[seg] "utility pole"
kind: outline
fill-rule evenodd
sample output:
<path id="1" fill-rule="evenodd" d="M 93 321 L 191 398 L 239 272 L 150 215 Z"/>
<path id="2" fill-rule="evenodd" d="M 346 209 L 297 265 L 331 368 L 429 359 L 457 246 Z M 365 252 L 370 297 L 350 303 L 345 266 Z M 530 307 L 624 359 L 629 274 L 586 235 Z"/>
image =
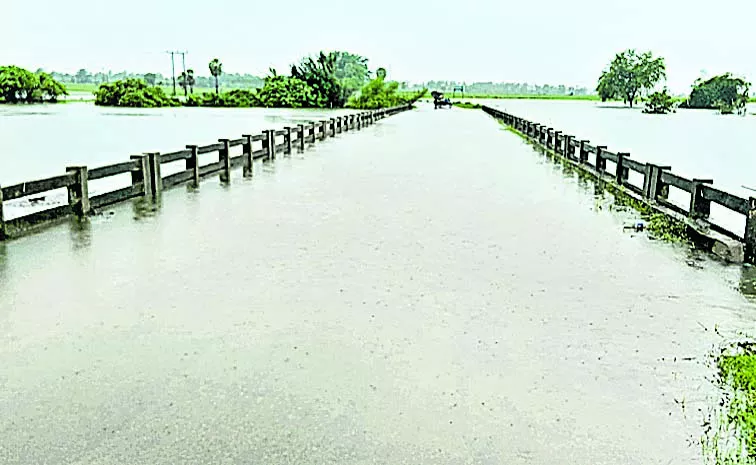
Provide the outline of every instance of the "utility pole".
<path id="1" fill-rule="evenodd" d="M 169 53 L 171 56 L 172 79 L 173 93 L 174 97 L 176 94 L 176 86 L 175 71 L 174 58 L 174 54 L 177 52 L 172 51 L 168 51 L 165 53 Z"/>
<path id="2" fill-rule="evenodd" d="M 187 81 L 186 83 L 187 78 L 185 61 L 185 57 L 186 51 L 182 51 L 184 52 L 176 52 L 181 54 L 182 58 L 182 62 L 184 81 L 184 86 L 185 98 L 187 95 Z"/>
<path id="3" fill-rule="evenodd" d="M 173 95 L 176 96 L 176 87 L 175 66 L 175 55 L 178 54 L 182 55 L 182 61 L 184 73 L 186 73 L 185 58 L 186 51 L 167 51 L 165 52 L 171 55 L 172 80 Z"/>

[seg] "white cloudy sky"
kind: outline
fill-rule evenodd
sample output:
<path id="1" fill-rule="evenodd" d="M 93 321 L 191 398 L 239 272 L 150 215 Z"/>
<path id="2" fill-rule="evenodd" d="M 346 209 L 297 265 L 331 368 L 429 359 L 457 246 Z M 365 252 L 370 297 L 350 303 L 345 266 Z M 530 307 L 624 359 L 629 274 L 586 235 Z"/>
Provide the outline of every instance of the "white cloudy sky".
<path id="1" fill-rule="evenodd" d="M 301 56 L 325 49 L 342 49 L 368 56 L 372 68 L 386 66 L 390 78 L 416 82 L 434 79 L 469 81 L 508 81 L 593 86 L 599 73 L 617 51 L 627 48 L 649 49 L 667 59 L 670 89 L 685 92 L 702 70 L 710 75 L 730 70 L 756 82 L 756 31 L 749 23 L 756 15 L 756 0 L 687 1 L 675 0 L 636 0 L 630 3 L 607 0 L 558 0 L 512 1 L 503 0 L 427 1 L 388 0 L 376 1 L 314 0 L 259 1 L 251 0 L 207 0 L 203 1 L 137 0 L 114 2 L 100 0 L 38 1 L 2 0 L 3 17 L 0 30 L 0 63 L 71 72 L 83 67 L 93 71 L 116 70 L 171 72 L 167 49 L 188 49 L 188 65 L 206 75 L 206 63 L 216 55 L 224 64 L 224 71 L 263 74 L 272 66 L 284 70 Z"/>

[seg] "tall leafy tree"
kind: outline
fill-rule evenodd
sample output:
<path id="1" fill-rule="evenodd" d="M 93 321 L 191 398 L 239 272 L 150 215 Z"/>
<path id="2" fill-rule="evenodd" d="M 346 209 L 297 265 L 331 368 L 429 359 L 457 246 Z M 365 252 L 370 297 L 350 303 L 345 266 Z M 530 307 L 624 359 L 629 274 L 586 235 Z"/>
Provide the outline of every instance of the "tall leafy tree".
<path id="1" fill-rule="evenodd" d="M 0 66 L 0 96 L 5 103 L 31 103 L 48 101 L 55 102 L 60 95 L 68 95 L 65 87 L 54 79 L 50 74 L 44 72 L 34 73 L 25 69 L 15 66 Z"/>
<path id="2" fill-rule="evenodd" d="M 219 78 L 222 73 L 222 63 L 216 58 L 209 63 L 209 69 L 211 74 L 214 78 L 215 82 L 216 95 L 219 94 Z"/>
<path id="3" fill-rule="evenodd" d="M 735 77 L 730 73 L 725 74 L 713 77 L 707 80 L 699 79 L 695 81 L 690 97 L 684 106 L 692 108 L 698 108 L 719 109 L 724 113 L 729 113 L 736 110 L 740 113 L 744 112 L 749 96 L 750 83 L 741 78 Z"/>
<path id="4" fill-rule="evenodd" d="M 638 54 L 635 50 L 631 49 L 617 54 L 607 69 L 603 71 L 598 81 L 597 90 L 603 101 L 614 99 L 621 99 L 632 107 L 637 99 L 645 92 L 651 90 L 662 80 L 666 78 L 666 70 L 664 59 L 660 57 L 654 58 L 650 51 Z"/>
<path id="5" fill-rule="evenodd" d="M 321 51 L 317 57 L 307 57 L 301 60 L 300 65 L 293 65 L 291 69 L 291 76 L 306 83 L 310 86 L 314 93 L 318 96 L 319 106 L 330 107 L 340 107 L 344 105 L 343 94 L 341 84 L 336 76 L 336 64 L 337 56 L 335 52 L 330 52 L 327 54 Z"/>
<path id="6" fill-rule="evenodd" d="M 370 79 L 370 72 L 368 68 L 368 59 L 362 56 L 343 51 L 334 52 L 336 56 L 335 69 L 335 76 L 341 87 L 341 106 L 347 101 L 351 95 L 360 90 Z"/>

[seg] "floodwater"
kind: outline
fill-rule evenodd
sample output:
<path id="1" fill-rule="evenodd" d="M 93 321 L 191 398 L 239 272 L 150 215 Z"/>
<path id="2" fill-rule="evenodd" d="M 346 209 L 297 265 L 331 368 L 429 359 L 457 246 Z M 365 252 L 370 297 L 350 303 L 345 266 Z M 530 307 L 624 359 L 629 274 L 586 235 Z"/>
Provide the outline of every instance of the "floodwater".
<path id="1" fill-rule="evenodd" d="M 196 192 L 180 189 L 165 192 L 160 210 L 152 212 L 126 203 L 84 224 L 73 222 L 0 246 L 0 464 L 375 464 L 702 464 L 699 440 L 704 413 L 716 400 L 707 356 L 723 335 L 753 326 L 753 304 L 737 290 L 754 282 L 747 268 L 726 266 L 681 248 L 622 231 L 628 217 L 601 208 L 592 186 L 570 176 L 480 111 L 436 111 L 426 106 L 387 119 L 360 132 L 343 134 L 308 151 L 259 166 L 254 180 L 242 180 L 238 171 L 227 188 L 210 179 Z"/>
<path id="2" fill-rule="evenodd" d="M 672 172 L 688 178 L 713 179 L 716 187 L 745 198 L 756 195 L 756 150 L 752 142 L 756 121 L 756 105 L 750 103 L 748 116 L 722 115 L 715 111 L 699 110 L 682 110 L 666 115 L 650 115 L 642 113 L 643 104 L 631 109 L 621 104 L 583 101 L 511 100 L 488 100 L 483 103 L 529 120 L 550 126 L 581 139 L 589 139 L 593 145 L 606 145 L 610 151 L 631 153 L 631 157 L 640 161 L 672 166 Z M 745 225 L 745 217 L 712 204 L 712 220 L 742 236 Z M 688 207 L 690 195 L 672 187 L 671 200 L 681 206 Z"/>

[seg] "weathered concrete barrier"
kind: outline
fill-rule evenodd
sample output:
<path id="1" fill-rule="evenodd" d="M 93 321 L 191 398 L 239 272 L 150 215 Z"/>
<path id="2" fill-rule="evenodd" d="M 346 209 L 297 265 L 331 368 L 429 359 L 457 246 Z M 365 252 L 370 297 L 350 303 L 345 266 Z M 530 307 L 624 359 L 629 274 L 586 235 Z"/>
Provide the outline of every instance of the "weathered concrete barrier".
<path id="1" fill-rule="evenodd" d="M 738 262 L 756 263 L 756 198 L 745 199 L 712 187 L 713 179 L 687 179 L 671 172 L 671 167 L 637 161 L 631 158 L 629 153 L 608 151 L 607 146 L 589 144 L 589 140 L 582 140 L 547 126 L 524 119 L 485 105 L 482 110 L 500 120 L 532 141 L 555 153 L 566 161 L 619 188 L 626 194 L 644 203 L 656 211 L 686 224 L 699 241 L 720 257 L 729 261 Z M 746 225 L 742 235 L 708 221 L 712 203 L 745 216 Z M 690 194 L 690 202 L 687 210 L 668 201 L 670 185 Z M 637 185 L 630 181 L 630 171 L 641 174 L 643 182 Z M 611 162 L 615 168 L 611 171 L 607 170 L 607 162 Z"/>
<path id="2" fill-rule="evenodd" d="M 0 188 L 0 240 L 16 237 L 71 216 L 86 217 L 97 209 L 135 198 L 144 198 L 151 201 L 158 199 L 163 190 L 186 184 L 199 188 L 201 179 L 218 173 L 221 182 L 230 183 L 231 169 L 242 166 L 244 177 L 254 177 L 253 160 L 260 159 L 267 161 L 275 160 L 278 154 L 291 154 L 294 147 L 303 152 L 308 145 L 346 131 L 359 130 L 372 124 L 381 119 L 412 108 L 412 104 L 346 115 L 277 130 L 266 130 L 259 134 L 243 135 L 237 139 L 219 139 L 218 143 L 203 146 L 187 145 L 185 149 L 169 153 L 158 153 L 154 152 L 131 156 L 129 161 L 89 169 L 83 166 L 67 167 L 65 174 Z M 3 203 L 64 188 L 68 191 L 68 203 L 5 221 Z M 131 182 L 129 186 L 90 197 L 88 182 L 131 173 Z M 161 173 L 161 165 L 185 160 L 185 170 L 163 177 Z M 217 154 L 217 161 L 202 165 L 200 161 L 201 155 Z M 243 154 L 231 157 L 231 148 L 241 146 Z"/>

